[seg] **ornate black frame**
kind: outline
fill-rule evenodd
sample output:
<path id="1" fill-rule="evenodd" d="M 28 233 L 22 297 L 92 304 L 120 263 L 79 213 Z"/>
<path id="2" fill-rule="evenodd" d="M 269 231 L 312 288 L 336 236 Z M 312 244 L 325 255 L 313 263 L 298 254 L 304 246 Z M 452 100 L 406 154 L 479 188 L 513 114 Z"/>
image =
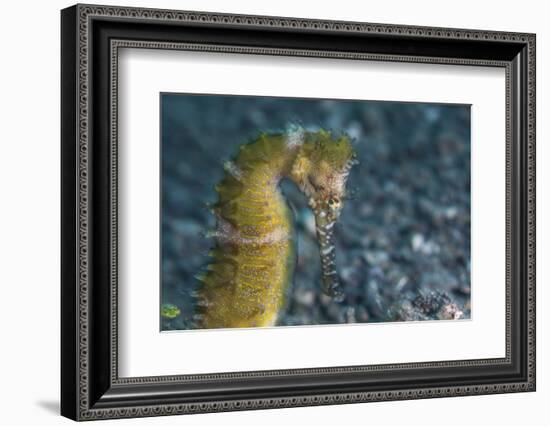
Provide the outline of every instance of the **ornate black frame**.
<path id="1" fill-rule="evenodd" d="M 61 11 L 62 43 L 62 282 L 61 295 L 62 337 L 61 414 L 75 420 L 82 420 L 328 404 L 497 393 L 535 390 L 535 35 L 530 34 L 297 19 L 83 5 L 77 5 Z M 214 374 L 207 375 L 118 378 L 117 360 L 117 57 L 120 47 L 182 49 L 372 60 L 480 65 L 506 68 L 506 163 L 506 242 L 507 334 L 505 358 L 459 361 Z"/>

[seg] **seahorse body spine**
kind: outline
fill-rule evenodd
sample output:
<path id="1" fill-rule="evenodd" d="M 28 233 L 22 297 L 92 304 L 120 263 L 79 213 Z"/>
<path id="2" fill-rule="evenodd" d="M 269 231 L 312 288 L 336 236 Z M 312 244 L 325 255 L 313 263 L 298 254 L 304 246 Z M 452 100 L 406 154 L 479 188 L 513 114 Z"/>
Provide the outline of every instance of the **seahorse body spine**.
<path id="1" fill-rule="evenodd" d="M 252 143 L 243 145 L 233 162 L 226 164 L 224 180 L 216 186 L 218 201 L 213 208 L 217 218 L 217 228 L 213 233 L 216 243 L 210 254 L 212 259 L 205 273 L 199 277 L 201 283 L 198 294 L 196 319 L 202 328 L 237 327 L 254 327 L 274 325 L 279 311 L 283 305 L 288 284 L 291 280 L 294 253 L 292 238 L 292 223 L 290 211 L 278 187 L 280 179 L 289 173 L 297 147 L 287 143 L 285 135 L 263 135 Z"/>

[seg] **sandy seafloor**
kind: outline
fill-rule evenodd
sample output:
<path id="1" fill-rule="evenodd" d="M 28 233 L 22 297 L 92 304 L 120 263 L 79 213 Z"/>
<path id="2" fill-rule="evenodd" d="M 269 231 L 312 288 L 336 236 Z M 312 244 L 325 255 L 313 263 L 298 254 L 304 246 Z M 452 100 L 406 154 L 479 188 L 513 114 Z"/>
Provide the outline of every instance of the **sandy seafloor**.
<path id="1" fill-rule="evenodd" d="M 346 293 L 344 302 L 336 303 L 320 293 L 320 260 L 315 238 L 314 219 L 304 197 L 291 182 L 282 182 L 282 190 L 294 212 L 298 253 L 294 278 L 289 289 L 287 307 L 280 313 L 277 325 L 296 325 L 441 319 L 470 318 L 470 107 L 462 105 L 361 101 L 339 101 L 257 97 L 162 94 L 161 103 L 162 197 L 162 251 L 161 302 L 176 305 L 181 313 L 175 318 L 161 318 L 161 330 L 192 329 L 193 301 L 191 295 L 198 283 L 194 277 L 209 262 L 206 253 L 214 243 L 203 234 L 215 226 L 215 218 L 204 205 L 217 201 L 213 186 L 223 177 L 223 163 L 234 156 L 240 144 L 248 142 L 261 131 L 281 131 L 296 125 L 313 130 L 321 128 L 346 133 L 354 139 L 359 163 L 352 169 L 348 182 L 351 199 L 347 200 L 336 229 L 337 268 Z"/>

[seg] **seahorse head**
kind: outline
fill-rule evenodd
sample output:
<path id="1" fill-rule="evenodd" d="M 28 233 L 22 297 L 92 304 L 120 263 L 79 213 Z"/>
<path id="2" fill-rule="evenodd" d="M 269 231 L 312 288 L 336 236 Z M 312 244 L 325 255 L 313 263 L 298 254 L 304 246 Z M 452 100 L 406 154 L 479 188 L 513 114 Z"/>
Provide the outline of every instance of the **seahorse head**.
<path id="1" fill-rule="evenodd" d="M 316 227 L 322 265 L 323 275 L 322 281 L 324 293 L 338 300 L 343 298 L 335 265 L 334 226 L 340 215 L 346 195 L 346 183 L 350 169 L 356 162 L 354 150 L 348 137 L 344 135 L 333 137 L 330 132 L 321 130 L 317 132 L 308 132 L 303 135 L 303 141 L 298 150 L 291 172 L 291 178 L 301 189 L 308 199 L 309 205 L 313 211 L 316 221 Z"/>

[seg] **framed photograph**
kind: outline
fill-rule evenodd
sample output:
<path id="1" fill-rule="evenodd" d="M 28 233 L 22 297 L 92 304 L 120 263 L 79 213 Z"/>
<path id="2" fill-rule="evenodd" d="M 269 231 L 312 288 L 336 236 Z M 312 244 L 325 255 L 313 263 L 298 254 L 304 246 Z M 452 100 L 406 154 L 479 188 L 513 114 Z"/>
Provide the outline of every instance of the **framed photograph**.
<path id="1" fill-rule="evenodd" d="M 61 413 L 69 419 L 84 420 L 471 395 L 535 390 L 535 38 L 534 34 L 85 5 L 77 5 L 61 11 L 62 87 L 62 368 Z"/>

